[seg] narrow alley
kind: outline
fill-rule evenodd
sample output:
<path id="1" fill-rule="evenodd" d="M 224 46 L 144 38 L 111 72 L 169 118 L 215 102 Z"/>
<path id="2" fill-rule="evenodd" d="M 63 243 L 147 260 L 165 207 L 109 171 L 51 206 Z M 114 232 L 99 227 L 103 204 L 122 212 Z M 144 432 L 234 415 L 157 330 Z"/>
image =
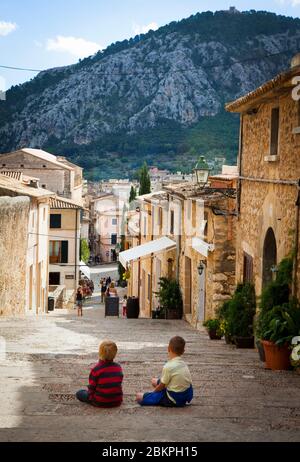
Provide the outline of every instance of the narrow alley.
<path id="1" fill-rule="evenodd" d="M 206 332 L 198 332 L 183 321 L 172 321 L 143 319 L 105 318 L 103 305 L 98 304 L 98 298 L 94 298 L 85 306 L 83 319 L 77 317 L 76 310 L 70 311 L 62 310 L 35 318 L 0 318 L 0 332 L 3 349 L 0 356 L 0 441 L 121 441 L 125 442 L 140 441 L 178 442 L 183 441 L 300 441 L 300 376 L 293 372 L 273 372 L 264 369 L 255 350 L 238 350 L 222 341 L 209 341 Z M 141 408 L 135 402 L 135 392 L 149 389 L 151 377 L 159 374 L 165 361 L 168 339 L 174 335 L 181 335 L 186 339 L 187 345 L 185 357 L 193 376 L 195 395 L 192 405 L 182 409 Z M 86 385 L 90 367 L 96 362 L 99 342 L 107 337 L 117 342 L 119 349 L 117 360 L 122 364 L 124 371 L 124 403 L 121 408 L 104 410 L 87 406 L 77 401 L 74 395 L 76 391 Z"/>

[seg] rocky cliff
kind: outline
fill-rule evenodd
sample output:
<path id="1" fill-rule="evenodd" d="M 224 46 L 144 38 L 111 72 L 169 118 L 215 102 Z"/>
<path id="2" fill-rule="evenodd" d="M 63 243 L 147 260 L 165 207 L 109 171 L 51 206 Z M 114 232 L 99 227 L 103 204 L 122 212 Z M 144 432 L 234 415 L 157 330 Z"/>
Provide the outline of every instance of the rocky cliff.
<path id="1" fill-rule="evenodd" d="M 191 166 L 200 151 L 211 158 L 224 155 L 233 162 L 236 152 L 238 119 L 223 113 L 224 103 L 246 93 L 287 67 L 290 59 L 300 48 L 300 20 L 279 16 L 269 13 L 252 11 L 241 13 L 218 12 L 198 14 L 182 21 L 169 24 L 156 31 L 114 44 L 105 50 L 72 66 L 44 71 L 28 83 L 11 89 L 7 95 L 7 102 L 0 101 L 0 152 L 5 152 L 22 146 L 39 147 L 68 156 L 85 167 L 93 177 L 126 175 L 146 158 L 151 163 L 160 161 L 165 166 L 179 168 Z"/>

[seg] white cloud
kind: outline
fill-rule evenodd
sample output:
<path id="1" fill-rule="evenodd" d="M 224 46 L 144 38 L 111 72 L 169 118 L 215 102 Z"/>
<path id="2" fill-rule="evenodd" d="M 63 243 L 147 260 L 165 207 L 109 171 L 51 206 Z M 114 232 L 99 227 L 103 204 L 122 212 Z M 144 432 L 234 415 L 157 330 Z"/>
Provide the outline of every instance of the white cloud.
<path id="1" fill-rule="evenodd" d="M 157 30 L 159 26 L 158 25 L 156 22 L 152 22 L 147 25 L 139 25 L 134 23 L 133 26 L 133 30 L 136 36 L 137 35 L 141 34 L 145 34 L 150 30 Z"/>
<path id="2" fill-rule="evenodd" d="M 17 29 L 17 24 L 15 23 L 10 22 L 0 21 L 0 36 L 6 36 Z"/>
<path id="3" fill-rule="evenodd" d="M 48 39 L 46 47 L 48 51 L 55 51 L 59 52 L 68 53 L 72 55 L 77 58 L 83 58 L 92 55 L 103 48 L 98 44 L 94 42 L 88 41 L 84 39 L 70 36 L 59 36 L 61 35 L 55 37 L 55 39 Z"/>
<path id="4" fill-rule="evenodd" d="M 277 3 L 279 3 L 283 5 L 287 4 L 288 5 L 293 5 L 291 6 L 295 7 L 300 5 L 300 0 L 277 0 Z"/>

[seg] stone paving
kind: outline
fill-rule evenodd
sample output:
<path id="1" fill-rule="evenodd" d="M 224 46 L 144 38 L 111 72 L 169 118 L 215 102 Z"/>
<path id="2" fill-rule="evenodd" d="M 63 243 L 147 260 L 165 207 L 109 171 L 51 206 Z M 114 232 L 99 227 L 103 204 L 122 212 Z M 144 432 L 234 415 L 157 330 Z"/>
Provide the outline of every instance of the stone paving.
<path id="1" fill-rule="evenodd" d="M 77 318 L 76 311 L 59 311 L 36 318 L 0 318 L 0 335 L 6 339 L 6 355 L 0 353 L 0 441 L 158 441 L 162 442 L 195 441 L 300 441 L 300 376 L 293 372 L 273 372 L 265 370 L 255 350 L 238 350 L 222 341 L 210 341 L 205 332 L 196 331 L 183 321 L 149 320 L 129 320 L 121 318 L 104 318 L 104 307 L 98 304 L 98 298 L 93 298 L 85 308 L 83 318 Z M 142 408 L 135 403 L 134 396 L 137 391 L 148 390 L 151 376 L 159 374 L 166 358 L 166 350 L 169 338 L 177 334 L 183 336 L 187 342 L 186 360 L 190 367 L 193 376 L 195 395 L 192 405 L 183 409 Z M 116 341 L 119 347 L 118 361 L 122 363 L 125 375 L 124 388 L 124 403 L 120 409 L 106 410 L 94 408 L 76 401 L 74 394 L 78 389 L 86 385 L 90 367 L 96 362 L 99 342 L 105 338 L 110 338 Z"/>

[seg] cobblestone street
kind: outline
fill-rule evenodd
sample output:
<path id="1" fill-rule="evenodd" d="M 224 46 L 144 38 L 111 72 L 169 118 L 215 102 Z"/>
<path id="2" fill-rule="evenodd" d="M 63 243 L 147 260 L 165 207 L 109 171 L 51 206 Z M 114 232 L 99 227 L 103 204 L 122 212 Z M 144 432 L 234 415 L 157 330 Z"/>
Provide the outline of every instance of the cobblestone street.
<path id="1" fill-rule="evenodd" d="M 163 442 L 190 441 L 300 441 L 300 376 L 293 372 L 272 372 L 264 369 L 258 358 L 258 353 L 253 350 L 237 350 L 223 341 L 209 341 L 205 332 L 197 332 L 183 321 L 148 320 L 144 319 L 135 320 L 104 318 L 104 308 L 94 302 L 99 300 L 94 298 L 84 310 L 84 318 L 77 318 L 77 312 L 60 311 L 36 318 L 0 318 L 0 335 L 6 339 L 7 353 L 0 356 L 0 441 L 159 441 Z M 192 405 L 183 409 L 141 408 L 134 401 L 136 391 L 148 390 L 151 377 L 159 373 L 166 358 L 166 351 L 169 338 L 177 334 L 183 336 L 187 342 L 186 360 L 190 367 L 194 381 L 195 397 Z M 120 409 L 106 410 L 90 407 L 76 401 L 74 394 L 78 389 L 86 385 L 90 367 L 96 362 L 99 342 L 105 338 L 115 339 L 119 347 L 118 361 L 122 364 L 124 371 L 124 403 Z"/>

